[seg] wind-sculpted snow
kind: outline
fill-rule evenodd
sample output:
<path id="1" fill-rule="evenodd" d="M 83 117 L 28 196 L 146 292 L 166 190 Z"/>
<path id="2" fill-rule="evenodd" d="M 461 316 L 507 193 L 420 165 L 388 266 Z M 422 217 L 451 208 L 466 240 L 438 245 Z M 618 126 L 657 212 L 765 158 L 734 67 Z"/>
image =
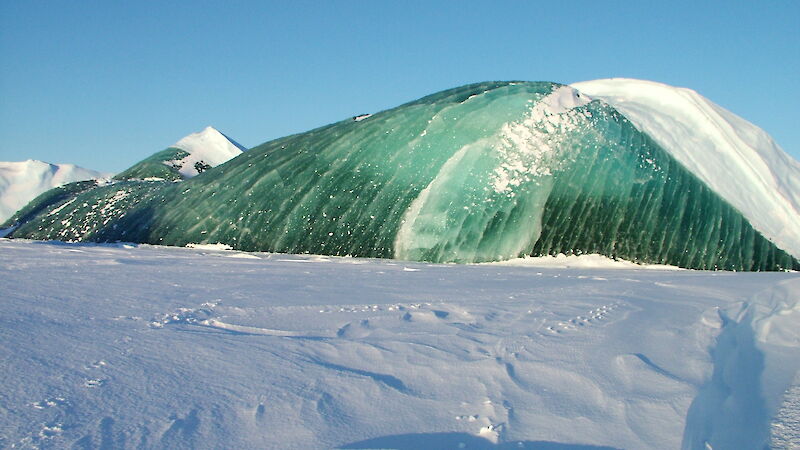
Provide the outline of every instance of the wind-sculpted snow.
<path id="1" fill-rule="evenodd" d="M 800 448 L 798 425 L 800 350 L 800 273 L 731 273 L 631 268 L 614 261 L 588 267 L 559 268 L 527 266 L 430 264 L 387 260 L 213 250 L 125 244 L 100 245 L 51 243 L 0 239 L 0 398 L 0 448 L 216 448 L 322 449 L 345 448 L 452 449 L 727 449 Z"/>
<path id="2" fill-rule="evenodd" d="M 591 101 L 570 87 L 544 82 L 495 82 L 460 87 L 357 120 L 350 119 L 304 133 L 268 142 L 200 175 L 180 183 L 132 180 L 98 187 L 40 209 L 41 213 L 26 221 L 19 220 L 13 237 L 86 241 L 127 241 L 184 246 L 190 243 L 223 243 L 235 249 L 377 257 L 464 263 L 503 260 L 525 255 L 598 253 L 635 261 L 704 269 L 775 270 L 800 267 L 798 261 L 761 236 L 742 215 L 613 108 L 601 101 Z"/>

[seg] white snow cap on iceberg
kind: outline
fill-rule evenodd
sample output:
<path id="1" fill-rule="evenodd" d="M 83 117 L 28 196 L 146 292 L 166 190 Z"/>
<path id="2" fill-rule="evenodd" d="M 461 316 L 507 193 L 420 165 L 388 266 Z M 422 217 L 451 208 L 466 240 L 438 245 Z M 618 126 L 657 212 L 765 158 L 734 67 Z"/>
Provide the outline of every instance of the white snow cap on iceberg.
<path id="1" fill-rule="evenodd" d="M 189 155 L 181 160 L 165 162 L 167 165 L 179 167 L 179 171 L 184 178 L 190 178 L 199 174 L 197 163 L 203 166 L 215 167 L 239 155 L 247 149 L 209 125 L 202 131 L 188 135 L 177 142 L 173 147 L 186 151 Z"/>
<path id="2" fill-rule="evenodd" d="M 645 132 L 682 164 L 743 214 L 756 229 L 782 249 L 800 259 L 800 164 L 780 148 L 765 131 L 707 99 L 691 89 L 675 87 L 656 82 L 621 78 L 612 78 L 575 83 L 571 86 L 593 98 L 605 101 L 623 114 L 641 131 Z"/>
<path id="3" fill-rule="evenodd" d="M 8 219 L 18 210 L 39 195 L 55 187 L 73 182 L 94 179 L 109 178 L 111 174 L 98 172 L 80 167 L 73 164 L 51 164 L 37 160 L 28 160 L 19 162 L 0 162 L 0 224 Z"/>

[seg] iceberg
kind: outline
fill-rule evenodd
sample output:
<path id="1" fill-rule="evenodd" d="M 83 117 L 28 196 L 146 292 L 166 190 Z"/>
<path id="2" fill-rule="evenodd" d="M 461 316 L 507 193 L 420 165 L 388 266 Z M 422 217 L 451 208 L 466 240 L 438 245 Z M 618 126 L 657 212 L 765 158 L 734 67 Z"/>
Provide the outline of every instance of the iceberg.
<path id="1" fill-rule="evenodd" d="M 12 237 L 102 242 L 122 241 L 181 246 L 191 243 L 221 243 L 238 250 L 393 258 L 422 261 L 468 263 L 506 260 L 522 256 L 594 253 L 630 261 L 702 269 L 751 270 L 800 269 L 797 258 L 756 230 L 752 220 L 656 139 L 607 102 L 569 86 L 548 82 L 485 82 L 443 91 L 389 110 L 349 119 L 306 132 L 267 142 L 192 177 L 159 177 L 142 170 L 136 177 L 122 176 L 113 184 L 73 190 L 72 195 L 37 199 L 11 219 Z M 187 157 L 180 153 L 157 157 L 159 165 Z"/>

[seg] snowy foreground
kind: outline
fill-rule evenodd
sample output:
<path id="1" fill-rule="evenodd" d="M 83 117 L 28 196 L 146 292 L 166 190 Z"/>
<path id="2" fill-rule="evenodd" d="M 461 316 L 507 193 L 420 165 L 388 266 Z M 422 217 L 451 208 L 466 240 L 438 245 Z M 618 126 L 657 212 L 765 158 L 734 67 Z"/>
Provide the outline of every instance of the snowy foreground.
<path id="1" fill-rule="evenodd" d="M 503 265 L 434 265 L 393 261 L 123 245 L 105 246 L 2 240 L 0 251 L 0 447 L 105 448 L 147 447 L 246 448 L 663 448 L 761 448 L 770 441 L 776 449 L 798 445 L 800 335 L 800 273 L 716 273 L 678 270 L 649 270 L 599 261 L 573 265 L 568 258 L 547 267 Z"/>

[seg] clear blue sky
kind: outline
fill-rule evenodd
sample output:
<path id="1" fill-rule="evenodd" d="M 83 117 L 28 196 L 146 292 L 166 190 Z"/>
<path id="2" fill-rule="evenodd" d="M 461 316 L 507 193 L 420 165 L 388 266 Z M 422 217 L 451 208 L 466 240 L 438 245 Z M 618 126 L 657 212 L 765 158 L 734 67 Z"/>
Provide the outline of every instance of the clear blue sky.
<path id="1" fill-rule="evenodd" d="M 787 152 L 800 160 L 800 0 L 753 2 L 709 1 L 430 1 L 226 1 L 0 1 L 0 161 L 32 159 L 72 163 L 99 170 L 118 171 L 210 124 L 248 147 L 355 115 L 385 109 L 437 91 L 475 81 L 516 79 L 572 82 L 609 77 L 633 77 L 689 87 L 767 130 Z"/>

